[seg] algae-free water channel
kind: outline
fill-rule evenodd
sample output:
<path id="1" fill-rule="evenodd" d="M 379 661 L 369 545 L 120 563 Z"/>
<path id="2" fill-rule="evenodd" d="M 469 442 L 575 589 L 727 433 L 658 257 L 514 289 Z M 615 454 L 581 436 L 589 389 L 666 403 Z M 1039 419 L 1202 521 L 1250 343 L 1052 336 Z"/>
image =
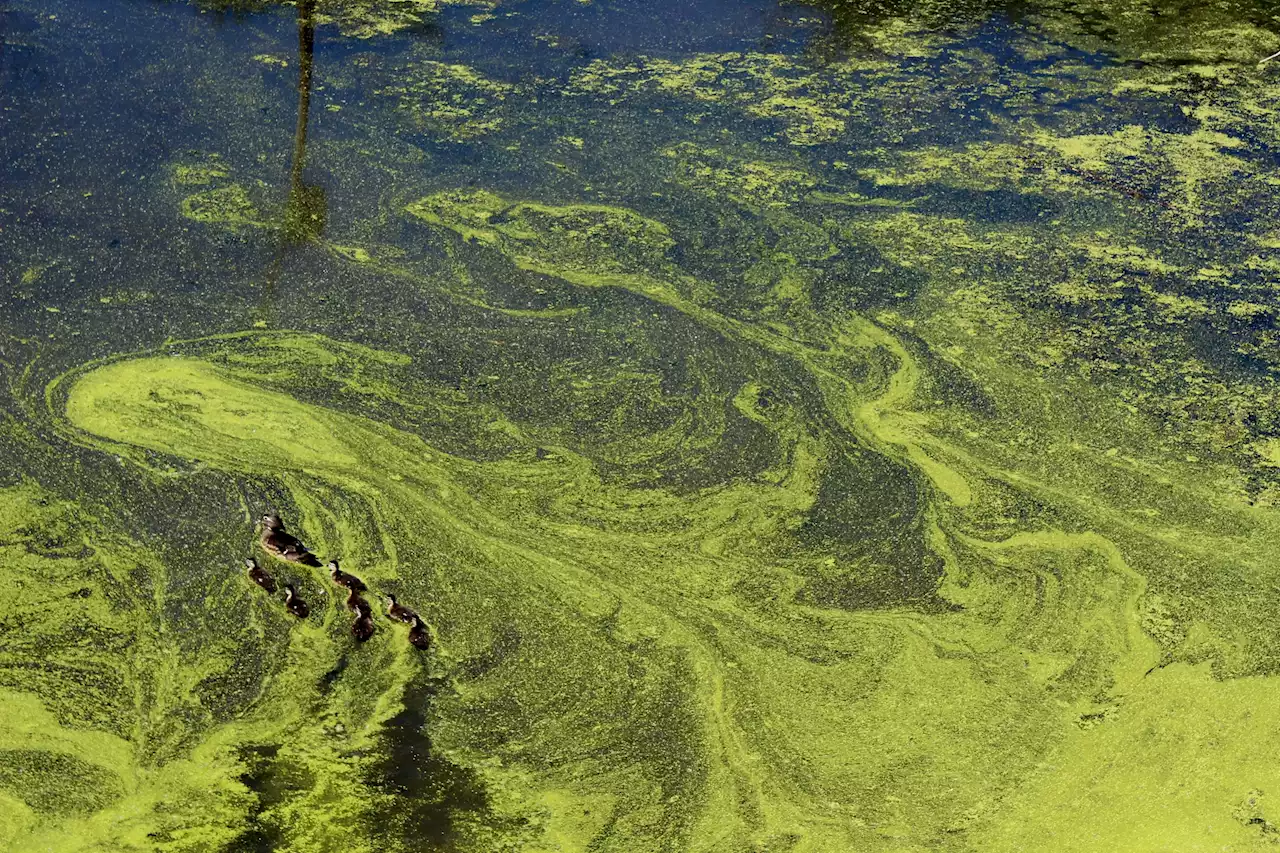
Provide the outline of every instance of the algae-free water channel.
<path id="1" fill-rule="evenodd" d="M 37 853 L 1248 853 L 1280 845 L 1280 63 L 1280 9 L 1262 0 L 0 0 L 0 852 Z"/>

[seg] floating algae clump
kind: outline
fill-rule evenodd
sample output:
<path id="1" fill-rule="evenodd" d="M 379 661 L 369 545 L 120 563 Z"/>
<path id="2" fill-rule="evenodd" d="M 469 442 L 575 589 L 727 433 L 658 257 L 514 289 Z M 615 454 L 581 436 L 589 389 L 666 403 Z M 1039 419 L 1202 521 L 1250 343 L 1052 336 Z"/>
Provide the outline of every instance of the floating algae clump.
<path id="1" fill-rule="evenodd" d="M 244 794 L 225 787 L 216 756 L 192 748 L 193 739 L 209 733 L 209 718 L 194 696 L 199 680 L 216 672 L 223 650 L 214 645 L 184 651 L 179 643 L 162 637 L 164 625 L 158 609 L 166 579 L 163 565 L 138 545 L 110 532 L 103 522 L 28 485 L 0 490 L 0 549 L 8 590 L 2 612 L 8 639 L 0 656 L 0 708 L 8 721 L 0 736 L 4 768 L 0 776 L 0 843 L 13 850 L 153 849 L 147 833 L 182 824 L 192 849 L 229 842 L 239 833 L 247 805 Z M 186 732 L 174 729 L 179 718 Z"/>
<path id="2" fill-rule="evenodd" d="M 390 35 L 404 30 L 423 26 L 425 20 L 439 9 L 442 0 L 383 0 L 377 3 L 370 0 L 323 0 L 316 6 L 315 19 L 317 24 L 335 23 L 344 35 L 361 39 Z"/>
<path id="3" fill-rule="evenodd" d="M 661 279 L 672 269 L 666 253 L 675 245 L 665 225 L 626 209 L 599 205 L 550 206 L 531 202 L 508 203 L 501 196 L 482 190 L 439 193 L 408 205 L 407 212 L 430 223 L 446 226 L 480 242 L 501 244 L 523 268 L 556 274 L 577 284 L 603 286 L 623 280 L 645 279 L 647 287 L 662 288 Z"/>
<path id="4" fill-rule="evenodd" d="M 435 132 L 455 142 L 469 140 L 497 130 L 503 123 L 501 108 L 508 98 L 523 92 L 522 87 L 489 78 L 469 66 L 425 60 L 398 69 L 396 81 L 376 90 L 378 95 L 395 99 L 399 109 L 405 111 L 419 127 Z"/>
<path id="5" fill-rule="evenodd" d="M 227 178 L 230 172 L 228 167 L 213 157 L 201 163 L 177 163 L 172 166 L 172 178 L 174 183 L 180 185 L 192 185 L 196 186 L 214 184 Z"/>
<path id="6" fill-rule="evenodd" d="M 834 70 L 842 77 L 880 64 L 867 61 L 818 72 L 779 54 L 749 53 L 701 54 L 685 61 L 643 57 L 628 65 L 615 65 L 599 59 L 573 74 L 569 90 L 573 94 L 590 93 L 609 97 L 614 101 L 650 95 L 688 97 L 703 103 L 722 104 L 740 109 L 755 117 L 779 122 L 789 140 L 801 146 L 833 141 L 843 135 L 850 113 L 847 97 L 836 93 L 825 82 Z"/>
<path id="7" fill-rule="evenodd" d="M 427 751 L 399 728 L 410 695 L 417 715 L 434 689 L 413 649 L 389 631 L 354 653 L 340 604 L 326 600 L 322 575 L 300 577 L 306 597 L 318 605 L 310 621 L 291 626 L 278 602 L 268 602 L 241 580 L 239 568 L 209 569 L 211 577 L 186 580 L 216 589 L 206 613 L 189 615 L 169 629 L 197 636 L 208 661 L 178 667 L 177 675 L 212 688 L 194 693 L 189 715 L 167 721 L 183 749 L 151 774 L 164 795 L 148 789 L 118 806 L 170 843 L 167 849 L 194 850 L 213 842 L 208 816 L 188 812 L 179 787 L 185 767 L 203 767 L 192 808 L 226 813 L 224 843 L 253 833 L 278 840 L 280 849 L 413 850 L 415 833 L 443 830 L 463 849 L 491 849 L 516 826 L 492 810 L 476 776 Z M 377 546 L 355 531 L 343 536 L 345 520 L 318 515 L 343 505 L 339 502 L 317 503 L 326 479 L 375 495 L 375 480 L 361 486 L 356 475 L 365 452 L 391 453 L 390 460 L 412 461 L 388 432 L 370 426 L 364 434 L 346 417 L 310 409 L 283 396 L 235 381 L 226 371 L 200 361 L 164 358 L 112 364 L 89 373 L 69 389 L 66 412 L 72 421 L 94 430 L 102 442 L 130 441 L 134 446 L 186 457 L 198 454 L 206 464 L 241 473 L 283 477 L 296 471 L 313 471 L 315 489 L 300 485 L 299 497 L 312 532 L 308 542 L 331 553 L 339 539 L 350 563 L 370 565 Z M 111 811 L 94 816 L 102 824 L 85 838 L 134 849 Z M 395 774 L 437 773 L 432 794 L 408 799 Z M 369 580 L 394 581 L 395 562 L 360 572 Z M 388 754 L 401 747 L 416 751 L 409 765 L 397 771 Z M 467 823 L 467 811 L 487 814 L 485 825 Z"/>
<path id="8" fill-rule="evenodd" d="M 1278 688 L 1273 679 L 1251 678 L 1216 683 L 1205 668 L 1178 664 L 1152 674 L 1150 686 L 1129 705 L 1097 728 L 1082 728 L 1069 737 L 1056 757 L 1065 771 L 1039 781 L 1011 797 L 1005 815 L 974 839 L 983 850 L 1012 851 L 1036 847 L 1071 853 L 1108 849 L 1145 850 L 1263 850 L 1273 845 L 1279 813 L 1269 794 L 1280 786 L 1280 772 L 1264 758 L 1278 745 L 1273 711 Z"/>
<path id="9" fill-rule="evenodd" d="M 208 465 L 287 478 L 301 504 L 317 506 L 310 494 L 343 493 L 359 500 L 374 518 L 322 518 L 320 545 L 337 536 L 357 543 L 356 525 L 372 521 L 396 542 L 396 553 L 439 547 L 442 535 L 470 559 L 452 564 L 431 608 L 454 627 L 441 638 L 459 657 L 479 653 L 494 642 L 494 621 L 518 639 L 519 654 L 508 654 L 438 710 L 439 737 L 459 754 L 481 755 L 483 744 L 525 771 L 515 778 L 494 772 L 494 784 L 526 803 L 561 803 L 547 818 L 552 832 L 577 808 L 610 808 L 626 830 L 607 830 L 616 841 L 684 835 L 690 842 L 728 832 L 775 832 L 776 821 L 807 823 L 805 801 L 786 767 L 800 759 L 820 785 L 848 796 L 858 788 L 849 774 L 865 762 L 821 757 L 842 742 L 845 725 L 881 731 L 880 742 L 916 751 L 885 726 L 902 712 L 876 702 L 860 707 L 854 672 L 882 670 L 880 677 L 901 684 L 918 663 L 952 688 L 952 701 L 994 709 L 1011 700 L 996 691 L 964 686 L 964 669 L 925 656 L 915 663 L 858 653 L 847 642 L 895 633 L 892 625 L 813 612 L 791 641 L 762 643 L 756 633 L 781 631 L 786 623 L 744 600 L 715 593 L 759 572 L 739 549 L 771 515 L 805 508 L 810 480 L 799 467 L 778 486 L 746 483 L 698 499 L 656 494 L 639 505 L 579 466 L 497 463 L 489 470 L 442 454 L 383 426 L 294 402 L 244 383 L 202 360 L 165 358 L 118 362 L 89 372 L 70 386 L 67 417 L 102 440 L 200 458 Z M 786 651 L 846 622 L 847 663 L 814 668 Z M 807 717 L 786 711 L 796 681 L 820 680 L 836 693 Z M 685 515 L 684 530 L 659 551 L 649 544 L 655 513 Z M 735 554 L 732 563 L 697 546 L 708 537 L 726 541 Z M 370 578 L 405 573 L 404 582 L 426 583 L 393 559 Z M 775 757 L 765 766 L 752 768 L 742 737 Z M 572 636 L 598 663 L 584 667 L 562 646 Z M 646 778 L 685 793 L 674 801 L 635 783 Z M 598 724 L 629 704 L 631 721 L 601 729 Z M 662 570 L 671 547 L 682 553 L 679 577 Z M 734 790 L 755 804 L 745 811 L 724 811 Z M 575 684 L 574 713 L 546 716 L 564 702 Z M 301 820 L 289 829 L 310 838 L 310 822 Z M 582 510 L 597 518 L 594 529 L 581 529 Z M 569 746 L 585 738 L 592 752 L 578 755 Z M 616 626 L 601 633 L 599 620 L 612 612 Z M 800 616 L 808 609 L 791 604 L 783 608 Z M 612 772 L 596 763 L 612 755 Z M 984 739 L 978 728 L 960 737 Z M 764 738 L 770 728 L 790 734 Z M 503 484 L 521 483 L 514 495 Z"/>
<path id="10" fill-rule="evenodd" d="M 245 189 L 237 183 L 227 186 L 209 190 L 186 197 L 181 204 L 181 211 L 184 216 L 195 221 L 210 224 L 220 224 L 232 228 L 249 225 L 257 226 L 262 224 L 259 220 L 259 212 Z"/>
<path id="11" fill-rule="evenodd" d="M 662 151 L 662 155 L 673 160 L 674 180 L 695 187 L 723 193 L 732 200 L 747 205 L 783 206 L 796 200 L 803 191 L 815 186 L 816 178 L 801 168 L 781 163 L 742 159 L 713 148 L 701 148 L 691 143 L 680 143 Z"/>

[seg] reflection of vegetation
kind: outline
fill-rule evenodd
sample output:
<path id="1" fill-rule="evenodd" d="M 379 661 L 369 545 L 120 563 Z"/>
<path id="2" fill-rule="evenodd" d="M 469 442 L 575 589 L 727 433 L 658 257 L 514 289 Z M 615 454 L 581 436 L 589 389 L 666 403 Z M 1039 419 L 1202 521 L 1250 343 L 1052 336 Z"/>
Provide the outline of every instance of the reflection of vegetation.
<path id="1" fill-rule="evenodd" d="M 343 34 L 358 38 L 367 38 L 399 32 L 428 29 L 431 18 L 441 4 L 441 0 L 316 0 L 313 4 L 316 25 L 335 24 Z M 210 12 L 232 16 L 263 11 L 273 6 L 295 4 L 289 0 L 193 0 L 199 7 Z"/>
<path id="2" fill-rule="evenodd" d="M 809 45 L 810 55 L 825 61 L 869 50 L 895 51 L 891 35 L 896 26 L 918 33 L 964 33 L 996 18 L 1007 22 L 1030 21 L 1046 24 L 1068 43 L 1086 50 L 1100 50 L 1126 57 L 1139 57 L 1177 46 L 1178 52 L 1188 56 L 1204 46 L 1196 42 L 1201 30 L 1225 23 L 1271 28 L 1278 26 L 1272 4 L 1259 0 L 1240 0 L 1211 4 L 1195 0 L 1155 3 L 1128 0 L 961 0 L 809 0 L 802 5 L 818 8 L 829 17 L 828 27 Z"/>
<path id="3" fill-rule="evenodd" d="M 297 7 L 298 47 L 299 58 L 298 106 L 290 174 L 290 188 L 285 210 L 283 235 L 288 242 L 299 243 L 314 239 L 322 233 L 327 216 L 326 194 L 322 187 L 305 185 L 303 181 L 314 61 L 315 22 L 313 18 L 315 0 L 299 0 Z"/>
<path id="4" fill-rule="evenodd" d="M 317 9 L 317 24 L 335 24 L 343 34 L 357 38 L 368 38 L 402 32 L 430 32 L 432 16 L 442 4 L 440 0 L 320 0 Z"/>
<path id="5" fill-rule="evenodd" d="M 327 202 L 325 190 L 322 186 L 296 184 L 291 186 L 286 206 L 283 226 L 285 235 L 288 241 L 294 243 L 303 243 L 318 238 L 323 231 L 327 218 Z"/>
<path id="6" fill-rule="evenodd" d="M 829 60 L 875 47 L 876 41 L 871 35 L 882 30 L 888 21 L 905 20 L 921 31 L 959 30 L 975 26 L 998 12 L 1008 12 L 1025 6 L 1025 0 L 961 0 L 954 2 L 931 0 L 807 0 L 803 5 L 817 8 L 829 17 L 828 27 L 807 46 L 809 54 L 818 60 Z"/>

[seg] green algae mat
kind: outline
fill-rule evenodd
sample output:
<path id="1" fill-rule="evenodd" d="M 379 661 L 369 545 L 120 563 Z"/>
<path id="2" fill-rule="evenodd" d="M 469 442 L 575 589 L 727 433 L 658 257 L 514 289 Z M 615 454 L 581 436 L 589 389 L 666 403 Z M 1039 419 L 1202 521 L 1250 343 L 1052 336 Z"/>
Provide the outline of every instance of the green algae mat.
<path id="1" fill-rule="evenodd" d="M 556 0 L 0 1 L 0 850 L 18 853 L 612 853 L 1014 853 L 1272 851 L 1280 842 L 1280 63 L 1280 16 L 1265 2 L 851 2 Z M 257 547 L 257 520 L 277 511 L 311 550 L 420 612 L 434 641 L 424 652 L 378 609 L 372 639 L 356 642 L 342 592 L 322 569 L 272 560 Z M 311 605 L 301 620 L 244 576 L 251 555 Z"/>

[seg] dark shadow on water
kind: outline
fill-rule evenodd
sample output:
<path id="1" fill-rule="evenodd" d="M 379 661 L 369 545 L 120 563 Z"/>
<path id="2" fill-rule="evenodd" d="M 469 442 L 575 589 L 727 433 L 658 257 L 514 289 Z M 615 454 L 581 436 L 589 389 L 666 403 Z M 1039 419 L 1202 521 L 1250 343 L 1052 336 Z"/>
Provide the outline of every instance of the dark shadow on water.
<path id="1" fill-rule="evenodd" d="M 285 763 L 278 761 L 279 746 L 271 743 L 242 746 L 238 751 L 238 757 L 246 766 L 246 772 L 240 776 L 240 782 L 257 797 L 256 805 L 248 817 L 246 829 L 224 849 L 223 853 L 272 853 L 285 840 L 279 827 L 261 818 L 266 811 L 284 802 L 291 796 L 309 787 L 308 775 Z"/>
<path id="2" fill-rule="evenodd" d="M 382 793 L 392 795 L 390 801 L 383 799 L 369 813 L 369 824 L 375 836 L 382 836 L 388 844 L 414 850 L 449 849 L 458 829 L 458 816 L 482 814 L 489 810 L 489 798 L 482 781 L 474 771 L 453 763 L 434 751 L 430 737 L 426 733 L 427 707 L 444 686 L 443 680 L 429 680 L 409 687 L 404 697 L 404 709 L 385 724 L 380 740 L 384 757 L 366 776 L 365 783 Z"/>
<path id="3" fill-rule="evenodd" d="M 349 659 L 347 655 L 343 654 L 333 668 L 328 671 L 320 678 L 317 686 L 321 695 L 327 695 L 332 689 L 337 680 L 347 668 L 349 663 Z"/>
<path id="4" fill-rule="evenodd" d="M 359 827 L 352 827 L 352 841 L 368 840 L 389 850 L 447 850 L 456 847 L 460 819 L 465 815 L 467 824 L 483 823 L 501 831 L 502 827 L 484 819 L 491 803 L 482 781 L 474 771 L 456 764 L 436 753 L 426 732 L 428 707 L 447 682 L 432 678 L 408 687 L 404 697 L 405 709 L 386 722 L 378 739 L 378 758 L 361 781 L 374 793 L 385 796 L 371 796 L 372 806 Z M 242 833 L 223 849 L 223 853 L 268 853 L 289 844 L 289 833 L 269 818 L 270 811 L 313 789 L 318 781 L 305 767 L 280 756 L 279 744 L 251 744 L 240 748 L 237 755 L 246 768 L 239 781 L 257 798 Z"/>

